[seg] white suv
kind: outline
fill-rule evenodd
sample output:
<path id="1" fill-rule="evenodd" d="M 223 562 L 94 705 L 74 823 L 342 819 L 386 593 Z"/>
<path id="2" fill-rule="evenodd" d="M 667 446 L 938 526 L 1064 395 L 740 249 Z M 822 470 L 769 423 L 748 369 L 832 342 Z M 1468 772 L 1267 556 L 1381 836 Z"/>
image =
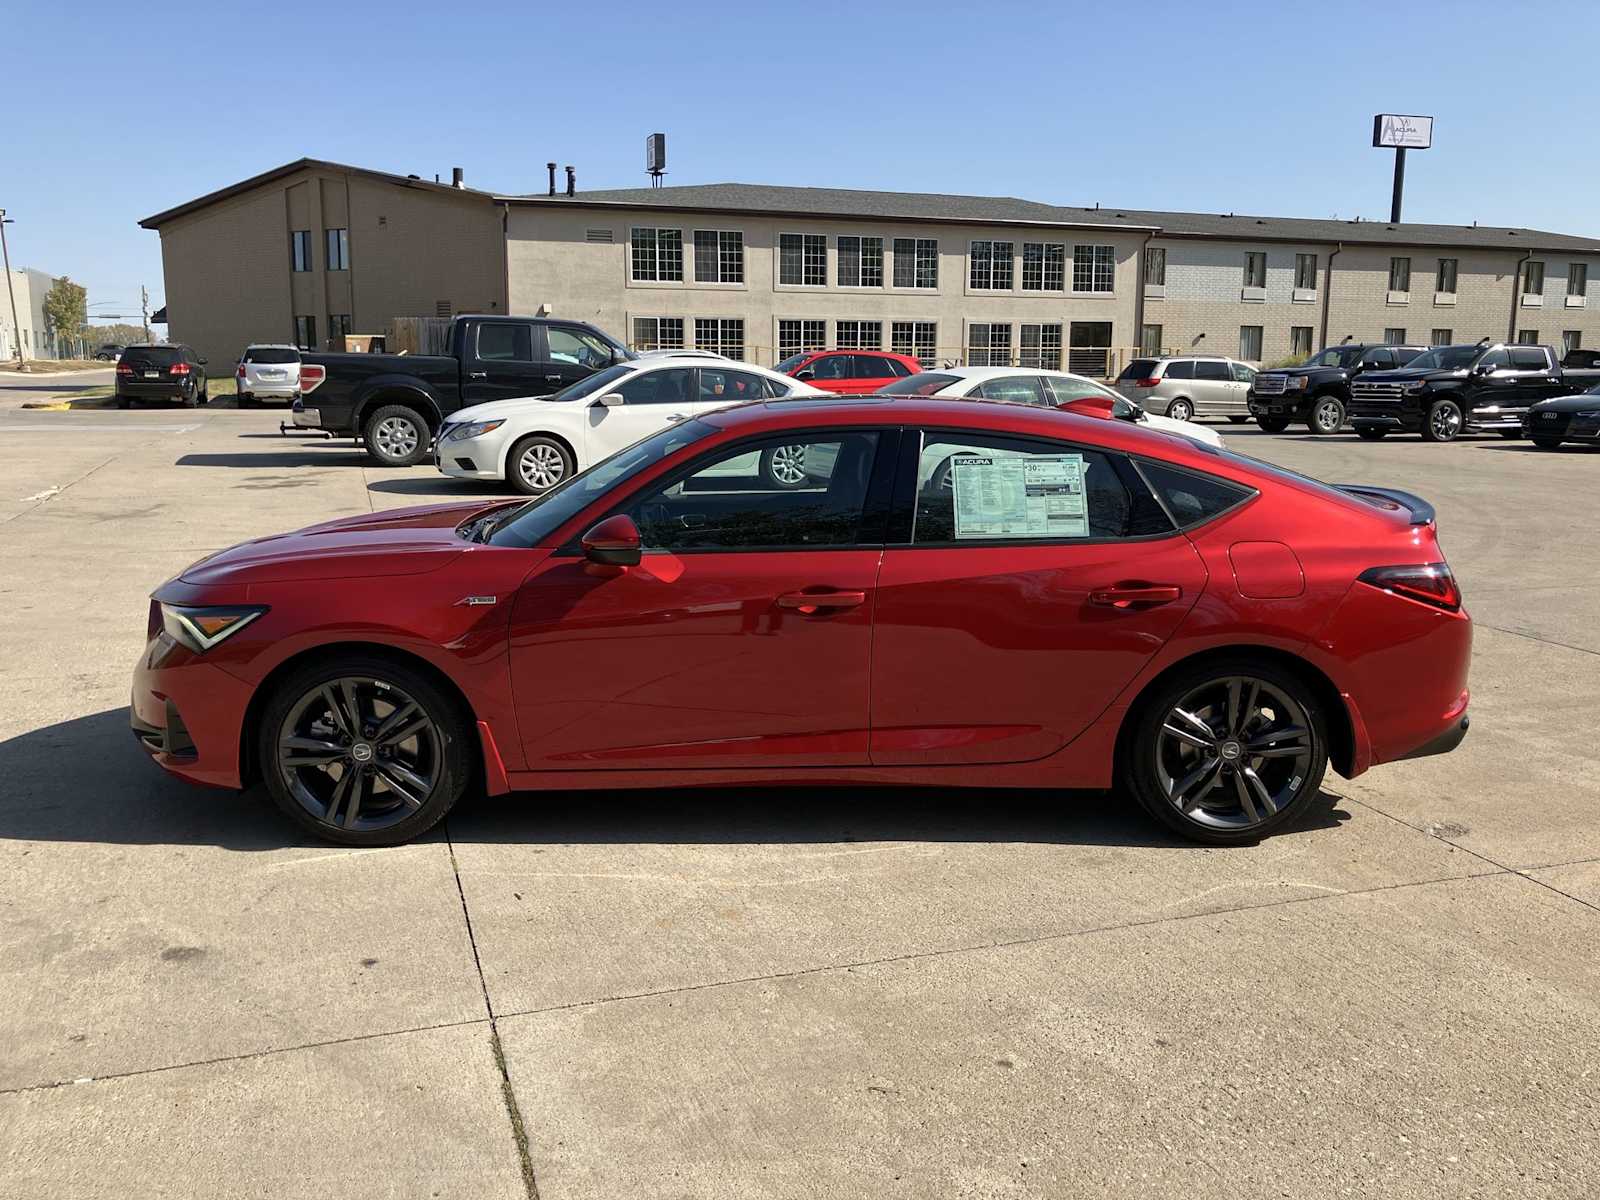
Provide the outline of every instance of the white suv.
<path id="1" fill-rule="evenodd" d="M 1220 356 L 1187 355 L 1162 358 L 1140 358 L 1130 361 L 1114 384 L 1118 392 L 1150 411 L 1179 420 L 1192 420 L 1203 417 L 1225 417 L 1231 422 L 1242 423 L 1251 419 L 1248 407 L 1248 397 L 1257 369 L 1247 363 Z"/>
<path id="2" fill-rule="evenodd" d="M 300 370 L 300 352 L 296 347 L 282 344 L 258 344 L 247 347 L 240 359 L 235 374 L 238 402 L 241 407 L 250 407 L 265 399 L 280 400 L 292 403 L 298 394 Z"/>

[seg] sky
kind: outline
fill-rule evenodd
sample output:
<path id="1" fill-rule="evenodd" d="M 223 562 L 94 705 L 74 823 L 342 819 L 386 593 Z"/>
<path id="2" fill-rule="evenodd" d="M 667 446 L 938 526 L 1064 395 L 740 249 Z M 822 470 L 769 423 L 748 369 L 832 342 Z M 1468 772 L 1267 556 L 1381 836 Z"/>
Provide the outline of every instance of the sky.
<path id="1" fill-rule="evenodd" d="M 85 283 L 93 315 L 137 314 L 141 283 L 162 303 L 159 238 L 138 219 L 303 156 L 430 178 L 463 166 L 469 186 L 500 192 L 542 191 L 547 160 L 576 166 L 578 188 L 644 186 L 643 139 L 653 131 L 668 134 L 668 185 L 726 181 L 1014 196 L 1052 203 L 1287 216 L 1387 218 L 1394 156 L 1369 144 L 1374 113 L 1435 115 L 1434 148 L 1408 155 L 1404 219 L 1424 222 L 1506 224 L 1600 237 L 1600 167 L 1591 74 L 1600 3 L 1294 3 L 839 2 L 558 5 L 544 1 L 416 8 L 388 3 L 154 4 L 134 15 L 125 4 L 8 2 L 0 33 L 8 112 L 0 116 L 0 208 L 7 209 L 11 261 Z"/>

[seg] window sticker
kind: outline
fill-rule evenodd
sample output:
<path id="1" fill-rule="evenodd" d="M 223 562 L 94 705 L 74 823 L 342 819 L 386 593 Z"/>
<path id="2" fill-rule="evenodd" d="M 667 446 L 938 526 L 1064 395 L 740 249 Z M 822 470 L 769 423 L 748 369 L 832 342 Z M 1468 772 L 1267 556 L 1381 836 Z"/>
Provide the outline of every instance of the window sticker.
<path id="1" fill-rule="evenodd" d="M 968 453 L 952 456 L 951 471 L 956 539 L 1036 538 L 1040 539 L 1085 538 L 1089 533 L 1084 477 L 1086 468 L 1082 454 L 1014 457 Z"/>

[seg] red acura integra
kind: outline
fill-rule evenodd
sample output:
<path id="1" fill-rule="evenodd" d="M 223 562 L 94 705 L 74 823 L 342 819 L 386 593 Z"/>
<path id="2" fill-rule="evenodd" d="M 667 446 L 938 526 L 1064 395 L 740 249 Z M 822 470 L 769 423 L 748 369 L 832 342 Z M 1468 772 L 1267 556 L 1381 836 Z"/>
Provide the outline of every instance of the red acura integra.
<path id="1" fill-rule="evenodd" d="M 904 398 L 755 403 L 689 420 L 636 444 L 533 501 L 439 505 L 342 519 L 237 546 L 199 561 L 155 591 L 131 701 L 133 729 L 162 767 L 193 781 L 234 788 L 261 781 L 287 815 L 332 841 L 374 846 L 409 840 L 439 821 L 471 784 L 497 794 L 516 789 L 839 782 L 1123 789 L 1168 826 L 1204 842 L 1248 841 L 1292 820 L 1314 799 L 1328 763 L 1348 778 L 1380 763 L 1453 749 L 1466 732 L 1471 624 L 1437 542 L 1431 507 L 1404 492 L 1323 483 L 1138 426 L 1023 406 Z M 805 484 L 776 482 L 761 466 L 775 453 L 804 467 Z"/>

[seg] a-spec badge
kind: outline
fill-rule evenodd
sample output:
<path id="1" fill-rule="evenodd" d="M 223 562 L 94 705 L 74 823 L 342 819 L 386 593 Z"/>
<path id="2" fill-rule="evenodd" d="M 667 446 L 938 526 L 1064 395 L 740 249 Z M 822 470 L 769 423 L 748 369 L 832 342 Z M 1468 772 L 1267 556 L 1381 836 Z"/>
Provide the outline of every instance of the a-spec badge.
<path id="1" fill-rule="evenodd" d="M 480 606 L 491 606 L 497 604 L 497 597 L 490 595 L 467 595 L 457 602 L 457 606 L 475 607 Z"/>

